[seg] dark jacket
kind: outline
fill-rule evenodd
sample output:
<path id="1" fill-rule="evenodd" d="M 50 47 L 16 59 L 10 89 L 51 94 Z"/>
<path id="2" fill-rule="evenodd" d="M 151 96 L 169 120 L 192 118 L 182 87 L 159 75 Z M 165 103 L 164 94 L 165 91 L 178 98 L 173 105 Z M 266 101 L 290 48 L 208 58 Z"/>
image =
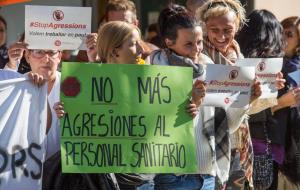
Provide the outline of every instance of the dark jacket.
<path id="1" fill-rule="evenodd" d="M 286 108 L 276 111 L 273 116 L 270 109 L 271 108 L 264 110 L 256 114 L 251 115 L 249 121 L 250 130 L 251 138 L 261 139 L 264 140 L 266 139 L 264 131 L 264 126 L 266 126 L 268 136 L 271 141 L 271 143 L 278 144 L 284 146 L 285 144 L 285 136 L 288 124 L 288 117 L 290 110 L 290 108 Z M 288 91 L 288 87 L 283 88 L 285 89 L 279 90 L 278 95 L 279 98 L 281 96 Z"/>
<path id="2" fill-rule="evenodd" d="M 300 116 L 298 112 L 297 108 L 290 108 L 290 111 L 288 117 L 288 127 L 286 132 L 285 151 L 285 156 L 281 171 L 294 183 L 300 184 Z M 284 65 L 283 70 L 286 75 L 291 72 L 292 72 L 296 71 L 299 67 L 300 63 L 300 56 L 295 56 L 294 58 L 290 59 L 285 58 L 284 61 Z M 295 82 L 287 76 L 287 83 L 290 85 L 295 86 Z"/>
<path id="3" fill-rule="evenodd" d="M 45 190 L 119 190 L 118 185 L 114 183 L 109 174 L 99 174 L 69 173 L 62 173 L 61 162 L 61 155 L 59 151 L 47 160 L 43 165 L 43 174 L 42 189 Z"/>

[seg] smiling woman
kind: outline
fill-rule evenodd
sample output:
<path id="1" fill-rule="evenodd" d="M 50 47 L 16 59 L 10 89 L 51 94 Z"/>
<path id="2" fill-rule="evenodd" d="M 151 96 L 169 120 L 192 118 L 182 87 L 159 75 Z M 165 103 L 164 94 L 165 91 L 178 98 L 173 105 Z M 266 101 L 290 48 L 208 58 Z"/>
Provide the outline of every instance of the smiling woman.
<path id="1" fill-rule="evenodd" d="M 205 23 L 206 32 L 204 42 L 204 53 L 208 55 L 212 58 L 215 63 L 220 64 L 233 64 L 237 58 L 241 56 L 237 42 L 235 42 L 234 37 L 238 31 L 246 21 L 245 16 L 245 10 L 239 2 L 234 0 L 211 0 L 204 4 L 201 8 L 197 10 L 197 17 Z"/>
<path id="2" fill-rule="evenodd" d="M 241 59 L 243 57 L 238 44 L 234 39 L 237 32 L 246 21 L 245 14 L 245 10 L 239 1 L 235 0 L 210 0 L 197 10 L 196 16 L 205 23 L 205 31 L 206 31 L 203 42 L 204 46 L 204 54 L 208 55 L 212 59 L 215 64 L 234 65 L 237 59 Z M 234 134 L 230 134 L 231 150 L 231 162 L 230 175 L 226 185 L 228 189 L 241 189 L 244 185 L 246 179 L 251 183 L 252 179 L 251 166 L 251 160 L 244 158 L 251 158 L 251 152 L 247 152 L 251 150 L 251 142 L 249 136 L 249 128 L 246 120 L 245 119 Z M 244 168 L 249 169 L 247 173 L 244 172 Z M 254 88 L 259 90 L 259 86 L 255 85 Z M 246 142 L 241 143 L 242 139 Z"/>

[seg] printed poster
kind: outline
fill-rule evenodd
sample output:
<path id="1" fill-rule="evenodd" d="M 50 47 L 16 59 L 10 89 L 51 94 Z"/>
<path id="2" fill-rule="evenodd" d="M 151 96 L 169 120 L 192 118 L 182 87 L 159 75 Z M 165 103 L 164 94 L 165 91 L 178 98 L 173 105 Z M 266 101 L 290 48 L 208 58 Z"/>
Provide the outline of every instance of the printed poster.
<path id="1" fill-rule="evenodd" d="M 41 6 L 25 5 L 25 42 L 29 44 L 28 49 L 48 49 L 69 50 L 86 49 L 85 40 L 87 35 L 91 33 L 91 7 L 74 7 L 52 6 Z"/>

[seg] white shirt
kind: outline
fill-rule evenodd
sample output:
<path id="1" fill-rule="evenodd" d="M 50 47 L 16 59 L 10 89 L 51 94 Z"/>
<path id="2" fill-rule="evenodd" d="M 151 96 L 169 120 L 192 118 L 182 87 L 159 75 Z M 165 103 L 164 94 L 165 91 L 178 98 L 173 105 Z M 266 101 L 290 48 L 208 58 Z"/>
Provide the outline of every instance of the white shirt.
<path id="1" fill-rule="evenodd" d="M 48 96 L 48 100 L 51 111 L 52 117 L 52 122 L 51 127 L 48 132 L 46 140 L 46 159 L 47 159 L 60 150 L 60 127 L 59 120 L 53 107 L 55 103 L 60 101 L 60 89 L 61 73 L 57 71 L 56 74 L 56 78 L 52 89 Z"/>

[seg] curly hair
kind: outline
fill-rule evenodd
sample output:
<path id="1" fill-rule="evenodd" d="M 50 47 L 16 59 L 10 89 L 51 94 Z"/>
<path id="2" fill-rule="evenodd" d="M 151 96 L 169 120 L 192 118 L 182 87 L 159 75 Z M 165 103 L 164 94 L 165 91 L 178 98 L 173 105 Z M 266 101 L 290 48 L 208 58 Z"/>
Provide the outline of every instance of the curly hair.
<path id="1" fill-rule="evenodd" d="M 245 12 L 246 12 L 244 8 L 239 1 L 235 0 L 209 0 L 202 6 L 196 11 L 196 18 L 206 23 L 207 20 L 212 17 L 222 16 L 226 14 L 232 10 L 235 14 L 237 18 L 236 23 L 237 28 L 240 29 L 245 24 L 246 20 Z"/>
<path id="2" fill-rule="evenodd" d="M 248 16 L 249 22 L 241 30 L 237 36 L 237 40 L 240 46 L 241 50 L 245 57 L 261 57 L 259 58 L 281 57 L 284 55 L 284 51 L 285 45 L 283 37 L 283 29 L 280 23 L 272 13 L 266 10 L 255 10 Z"/>

